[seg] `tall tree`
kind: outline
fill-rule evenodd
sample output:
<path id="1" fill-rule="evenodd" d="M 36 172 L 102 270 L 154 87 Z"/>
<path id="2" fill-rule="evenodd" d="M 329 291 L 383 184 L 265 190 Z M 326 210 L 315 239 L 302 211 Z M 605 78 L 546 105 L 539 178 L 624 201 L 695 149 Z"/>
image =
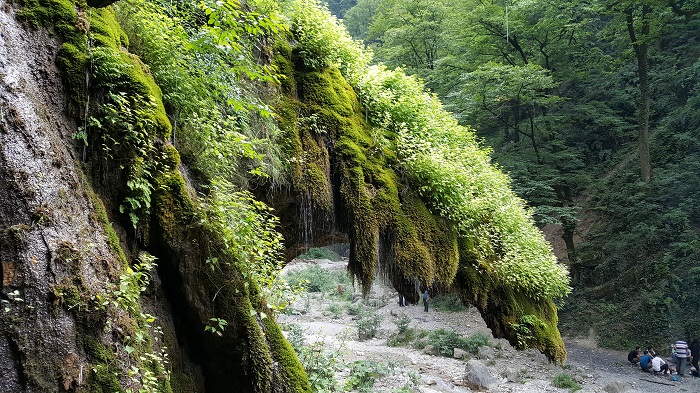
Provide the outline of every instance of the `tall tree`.
<path id="1" fill-rule="evenodd" d="M 659 41 L 662 25 L 674 22 L 679 16 L 687 19 L 700 12 L 700 5 L 696 1 L 676 0 L 637 0 L 625 1 L 615 0 L 613 1 L 606 1 L 604 6 L 606 10 L 617 14 L 622 19 L 634 52 L 637 65 L 639 97 L 638 102 L 638 147 L 641 178 L 643 182 L 649 182 L 652 176 L 652 167 L 650 149 L 650 133 L 651 99 L 649 71 L 649 47 Z"/>

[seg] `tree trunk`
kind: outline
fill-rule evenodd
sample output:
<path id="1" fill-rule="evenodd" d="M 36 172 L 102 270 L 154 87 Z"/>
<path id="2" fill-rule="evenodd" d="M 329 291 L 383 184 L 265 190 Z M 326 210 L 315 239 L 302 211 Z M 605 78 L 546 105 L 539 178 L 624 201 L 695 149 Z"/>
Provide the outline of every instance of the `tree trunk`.
<path id="1" fill-rule="evenodd" d="M 648 16 L 650 12 L 650 8 L 647 4 L 642 7 L 642 20 L 641 41 L 636 37 L 634 26 L 634 17 L 631 9 L 627 9 L 627 25 L 630 38 L 634 48 L 638 64 L 640 97 L 639 106 L 639 137 L 638 135 L 640 168 L 642 181 L 649 182 L 651 175 L 650 149 L 649 142 L 650 97 L 648 71 L 648 42 L 644 41 L 649 37 L 649 23 Z"/>

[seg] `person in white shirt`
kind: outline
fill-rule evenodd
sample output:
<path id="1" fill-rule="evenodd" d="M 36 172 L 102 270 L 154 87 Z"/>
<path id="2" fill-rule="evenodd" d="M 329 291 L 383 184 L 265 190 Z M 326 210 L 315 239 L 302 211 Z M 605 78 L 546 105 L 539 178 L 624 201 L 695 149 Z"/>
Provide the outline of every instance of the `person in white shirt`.
<path id="1" fill-rule="evenodd" d="M 668 372 L 668 365 L 661 357 L 657 355 L 652 360 L 652 370 L 655 372 L 663 372 L 665 376 Z"/>

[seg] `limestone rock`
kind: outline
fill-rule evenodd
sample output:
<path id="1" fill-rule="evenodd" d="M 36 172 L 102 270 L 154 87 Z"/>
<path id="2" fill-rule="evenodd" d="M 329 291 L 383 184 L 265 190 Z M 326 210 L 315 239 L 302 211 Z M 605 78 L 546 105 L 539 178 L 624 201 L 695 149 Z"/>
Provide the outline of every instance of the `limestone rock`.
<path id="1" fill-rule="evenodd" d="M 508 367 L 504 370 L 503 374 L 503 378 L 504 376 L 508 381 L 509 382 L 520 382 L 521 380 L 519 371 L 513 368 L 509 367 Z"/>
<path id="2" fill-rule="evenodd" d="M 498 385 L 498 380 L 493 375 L 488 367 L 478 360 L 473 359 L 468 361 L 466 367 L 465 366 L 464 384 L 471 389 L 479 391 L 482 390 L 488 390 Z"/>
<path id="3" fill-rule="evenodd" d="M 495 357 L 495 352 L 492 347 L 487 346 L 483 346 L 478 348 L 478 358 L 484 360 L 486 360 L 491 359 Z"/>

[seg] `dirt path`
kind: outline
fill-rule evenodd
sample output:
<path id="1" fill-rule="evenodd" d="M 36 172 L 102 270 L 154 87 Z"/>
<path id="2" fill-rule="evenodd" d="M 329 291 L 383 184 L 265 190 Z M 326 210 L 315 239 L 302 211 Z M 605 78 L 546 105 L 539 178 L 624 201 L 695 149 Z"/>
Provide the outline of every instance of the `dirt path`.
<path id="1" fill-rule="evenodd" d="M 424 312 L 422 306 L 399 307 L 395 291 L 386 286 L 375 284 L 369 298 L 376 307 L 370 312 L 382 318 L 375 337 L 365 341 L 358 340 L 357 316 L 349 315 L 346 308 L 350 301 L 344 302 L 325 294 L 312 294 L 299 300 L 293 305 L 294 315 L 279 315 L 278 320 L 283 324 L 298 324 L 303 330 L 307 343 L 322 341 L 327 351 L 337 351 L 347 365 L 337 376 L 341 386 L 350 375 L 351 363 L 358 360 L 371 360 L 388 368 L 389 372 L 378 377 L 372 392 L 387 392 L 455 393 L 472 391 L 462 381 L 467 359 L 456 359 L 428 354 L 412 347 L 387 347 L 387 339 L 398 331 L 395 320 L 404 315 L 410 319 L 409 327 L 432 332 L 441 328 L 454 331 L 466 337 L 478 332 L 491 333 L 475 308 L 460 312 Z M 485 353 L 480 361 L 487 366 L 499 383 L 489 391 L 499 393 L 569 392 L 552 384 L 557 374 L 568 374 L 581 385 L 583 393 L 596 392 L 656 392 L 700 392 L 700 379 L 685 377 L 675 383 L 671 378 L 644 373 L 626 363 L 626 353 L 595 348 L 590 339 L 565 339 L 568 355 L 567 364 L 563 367 L 549 364 L 543 355 L 535 351 L 516 351 L 506 341 L 491 338 L 492 354 Z M 345 263 L 324 261 L 320 265 L 327 269 L 344 269 Z M 354 304 L 360 302 L 358 293 L 353 293 Z M 290 269 L 304 268 L 300 262 Z M 330 312 L 328 307 L 335 303 L 335 312 Z"/>

